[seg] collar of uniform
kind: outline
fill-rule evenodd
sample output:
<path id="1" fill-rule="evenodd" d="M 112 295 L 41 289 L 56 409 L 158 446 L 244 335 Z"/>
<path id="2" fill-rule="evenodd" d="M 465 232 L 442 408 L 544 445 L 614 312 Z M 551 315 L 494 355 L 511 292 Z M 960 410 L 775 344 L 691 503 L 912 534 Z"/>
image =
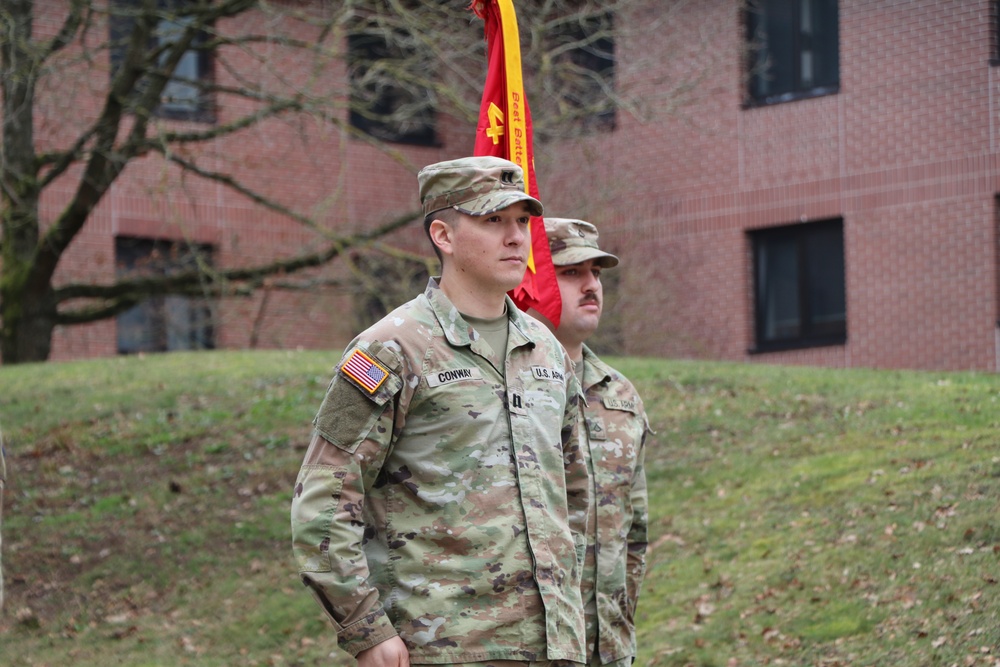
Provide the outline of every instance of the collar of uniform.
<path id="1" fill-rule="evenodd" d="M 445 336 L 449 343 L 454 346 L 467 346 L 472 344 L 472 340 L 469 335 L 470 326 L 440 288 L 439 277 L 431 277 L 424 294 L 441 326 Z M 507 314 L 512 326 L 508 330 L 509 349 L 526 344 L 534 344 L 534 338 L 530 333 L 524 315 L 515 305 L 509 296 L 505 297 Z"/>
<path id="2" fill-rule="evenodd" d="M 454 346 L 466 346 L 471 345 L 472 341 L 468 334 L 470 327 L 440 287 L 439 277 L 431 277 L 425 290 L 424 294 L 449 343 Z"/>
<path id="3" fill-rule="evenodd" d="M 584 363 L 583 384 L 584 390 L 596 385 L 609 382 L 614 374 L 614 370 L 600 359 L 585 343 L 583 346 L 583 359 Z"/>
<path id="4" fill-rule="evenodd" d="M 536 337 L 532 335 L 528 322 L 524 313 L 518 309 L 511 298 L 507 295 L 506 300 L 506 305 L 507 311 L 511 324 L 509 331 L 509 339 L 511 348 L 527 344 L 535 345 Z"/>

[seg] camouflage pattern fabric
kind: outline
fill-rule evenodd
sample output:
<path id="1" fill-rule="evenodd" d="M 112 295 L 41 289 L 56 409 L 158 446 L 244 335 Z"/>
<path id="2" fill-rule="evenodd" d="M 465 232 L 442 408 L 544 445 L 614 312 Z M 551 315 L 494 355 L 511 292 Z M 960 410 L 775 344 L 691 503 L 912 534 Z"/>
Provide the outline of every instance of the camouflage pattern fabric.
<path id="1" fill-rule="evenodd" d="M 392 312 L 349 344 L 315 419 L 315 431 L 296 482 L 291 511 L 293 550 L 303 579 L 333 621 L 341 648 L 353 655 L 399 633 L 415 664 L 520 660 L 584 660 L 584 623 L 580 587 L 590 483 L 581 437 L 582 392 L 563 348 L 542 324 L 518 311 L 508 297 L 509 334 L 507 360 L 500 359 L 464 320 L 432 278 L 424 294 Z"/>
<path id="2" fill-rule="evenodd" d="M 634 614 L 644 573 L 647 542 L 648 507 L 644 463 L 645 439 L 650 430 L 642 401 L 631 382 L 584 346 L 584 365 L 583 382 L 586 404 L 584 409 L 594 486 L 583 586 L 587 631 L 588 652 L 591 664 L 606 665 L 634 657 L 636 653 Z"/>
<path id="3" fill-rule="evenodd" d="M 2 563 L 2 534 L 3 500 L 6 478 L 6 471 L 2 431 L 0 429 L 0 611 L 2 611 L 4 604 L 4 581 Z"/>

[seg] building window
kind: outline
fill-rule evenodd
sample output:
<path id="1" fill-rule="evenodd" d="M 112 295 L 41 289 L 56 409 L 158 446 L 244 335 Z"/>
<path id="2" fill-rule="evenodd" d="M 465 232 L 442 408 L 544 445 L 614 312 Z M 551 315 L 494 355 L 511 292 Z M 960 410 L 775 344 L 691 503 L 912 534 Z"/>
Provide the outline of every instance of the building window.
<path id="1" fill-rule="evenodd" d="M 348 38 L 348 64 L 350 88 L 350 102 L 349 121 L 352 126 L 373 137 L 388 142 L 428 146 L 437 145 L 435 95 L 422 81 L 422 75 L 414 70 L 417 46 L 414 40 L 400 29 L 383 25 L 374 18 L 359 14 Z"/>
<path id="2" fill-rule="evenodd" d="M 553 67 L 557 80 L 550 89 L 558 91 L 562 109 L 568 118 L 586 130 L 597 131 L 609 131 L 614 129 L 616 124 L 616 107 L 614 94 L 615 67 L 614 16 L 611 12 L 603 11 L 596 14 L 582 13 L 570 16 L 568 21 L 557 24 L 547 37 L 549 53 L 554 54 Z"/>
<path id="3" fill-rule="evenodd" d="M 202 93 L 198 82 L 204 78 L 207 71 L 207 58 L 204 52 L 196 50 L 186 50 L 173 71 L 172 77 L 166 85 L 161 99 L 160 112 L 165 115 L 183 116 L 197 114 L 202 108 Z M 175 19 L 168 19 L 160 22 L 155 32 L 156 44 L 170 44 L 178 42 L 194 20 L 189 17 L 179 17 Z M 163 54 L 159 64 L 163 65 L 166 58 Z"/>
<path id="4" fill-rule="evenodd" d="M 750 233 L 754 263 L 754 300 L 756 331 L 756 352 L 801 347 L 840 344 L 846 341 L 846 303 L 843 222 L 838 219 L 827 221 L 760 230 Z"/>
<path id="5" fill-rule="evenodd" d="M 839 40 L 838 9 L 837 0 L 748 0 L 746 10 L 749 74 L 749 104 L 770 104 L 834 93 L 839 90 Z"/>
<path id="6" fill-rule="evenodd" d="M 1000 0 L 992 0 L 990 3 L 989 25 L 990 43 L 990 64 L 995 66 L 1000 64 Z"/>
<path id="7" fill-rule="evenodd" d="M 191 42 L 191 48 L 185 51 L 175 66 L 161 94 L 159 104 L 153 111 L 158 117 L 181 120 L 214 122 L 208 89 L 211 82 L 212 68 L 211 52 L 205 46 L 208 40 L 206 32 L 199 29 Z M 137 100 L 147 88 L 153 72 L 165 65 L 169 55 L 169 45 L 184 39 L 187 31 L 198 26 L 196 16 L 183 10 L 190 0 L 157 0 L 157 12 L 162 15 L 149 40 L 146 52 L 139 56 L 144 59 L 141 67 L 148 72 L 134 88 L 133 97 Z M 139 0 L 113 0 L 109 22 L 111 69 L 113 78 L 127 56 L 132 33 L 136 26 L 136 17 L 142 10 Z M 155 61 L 149 54 L 156 54 Z"/>
<path id="8" fill-rule="evenodd" d="M 179 295 L 157 295 L 149 298 L 117 316 L 117 341 L 119 354 L 186 350 L 211 349 L 215 347 L 212 302 L 202 297 Z M 212 251 L 210 246 L 144 238 L 120 237 L 115 239 L 116 273 L 121 278 L 147 277 L 155 278 L 176 272 L 195 269 L 204 264 L 211 265 Z"/>

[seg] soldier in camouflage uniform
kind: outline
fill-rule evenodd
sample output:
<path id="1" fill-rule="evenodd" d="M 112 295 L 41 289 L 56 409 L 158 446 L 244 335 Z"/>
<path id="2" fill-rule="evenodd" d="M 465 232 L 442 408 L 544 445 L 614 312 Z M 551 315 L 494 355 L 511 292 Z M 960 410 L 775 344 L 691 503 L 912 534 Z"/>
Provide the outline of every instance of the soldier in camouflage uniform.
<path id="1" fill-rule="evenodd" d="M 585 660 L 583 608 L 580 589 L 590 486 L 581 440 L 581 390 L 565 351 L 547 327 L 519 311 L 505 293 L 519 284 L 527 267 L 529 215 L 541 215 L 541 203 L 525 194 L 522 171 L 513 163 L 490 156 L 447 161 L 426 167 L 418 175 L 426 231 L 443 265 L 440 279 L 431 278 L 425 292 L 360 334 L 346 349 L 314 421 L 315 430 L 296 482 L 291 511 L 293 547 L 302 578 L 335 625 L 340 647 L 357 657 L 359 666 L 456 663 L 526 664 Z"/>
<path id="2" fill-rule="evenodd" d="M 546 217 L 545 225 L 562 301 L 561 321 L 555 332 L 572 359 L 586 396 L 585 416 L 590 467 L 594 482 L 583 586 L 589 665 L 630 665 L 636 653 L 634 614 L 644 572 L 647 541 L 647 491 L 643 464 L 645 439 L 650 430 L 642 401 L 630 381 L 595 355 L 584 343 L 597 328 L 603 308 L 603 289 L 600 280 L 601 269 L 618 266 L 618 258 L 599 249 L 597 228 L 586 221 Z"/>
<path id="3" fill-rule="evenodd" d="M 4 583 L 2 563 L 2 532 L 3 502 L 4 490 L 6 479 L 6 472 L 2 432 L 0 430 L 0 611 L 1 613 L 4 605 Z"/>

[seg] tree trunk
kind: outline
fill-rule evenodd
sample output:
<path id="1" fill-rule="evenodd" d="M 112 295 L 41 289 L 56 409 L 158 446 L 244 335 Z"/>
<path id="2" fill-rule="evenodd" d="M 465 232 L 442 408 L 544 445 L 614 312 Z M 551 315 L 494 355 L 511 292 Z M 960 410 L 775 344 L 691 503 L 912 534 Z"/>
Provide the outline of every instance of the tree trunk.
<path id="1" fill-rule="evenodd" d="M 5 365 L 46 361 L 50 355 L 52 336 L 56 323 L 56 308 L 51 287 L 42 294 L 29 295 L 26 290 L 19 290 L 20 294 L 12 295 L 5 289 L 0 297 L 0 313 L 3 323 L 0 333 L 0 361 Z"/>
<path id="2" fill-rule="evenodd" d="M 2 256 L 0 263 L 0 360 L 5 364 L 45 361 L 49 356 L 57 312 L 50 278 L 34 271 L 39 239 L 39 188 L 34 140 L 34 92 L 40 64 L 32 50 L 33 4 L 31 0 L 11 0 L 4 3 L 3 20 L 0 24 L 0 67 L 2 71 L 3 108 L 2 131 L 2 177 L 0 181 L 0 219 L 3 231 Z"/>

